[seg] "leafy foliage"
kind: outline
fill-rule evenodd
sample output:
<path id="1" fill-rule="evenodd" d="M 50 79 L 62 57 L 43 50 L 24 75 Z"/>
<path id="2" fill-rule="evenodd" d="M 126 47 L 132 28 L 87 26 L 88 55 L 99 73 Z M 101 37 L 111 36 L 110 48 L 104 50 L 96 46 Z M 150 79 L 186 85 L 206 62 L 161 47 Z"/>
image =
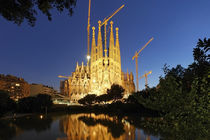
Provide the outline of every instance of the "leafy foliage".
<path id="1" fill-rule="evenodd" d="M 164 124 L 160 121 L 154 121 L 153 123 L 159 122 L 159 125 L 164 128 L 173 128 L 178 134 L 181 130 L 185 129 L 185 131 L 194 132 L 196 130 L 200 130 L 199 136 L 208 134 L 207 124 L 210 124 L 208 116 L 210 116 L 209 112 L 210 108 L 210 101 L 209 90 L 210 92 L 209 75 L 210 68 L 209 55 L 210 39 L 204 39 L 203 41 L 199 39 L 197 46 L 193 49 L 194 62 L 186 69 L 178 65 L 174 68 L 169 69 L 169 68 L 166 64 L 163 69 L 165 76 L 160 78 L 157 88 L 147 89 L 148 96 L 145 96 L 145 91 L 142 91 L 133 95 L 137 100 L 141 104 L 148 108 L 162 112 L 162 116 L 164 119 Z"/>
<path id="2" fill-rule="evenodd" d="M 87 95 L 83 98 L 78 101 L 78 103 L 85 105 L 89 105 L 93 104 L 93 101 L 94 103 L 96 99 L 96 95 L 94 94 L 89 94 Z"/>
<path id="3" fill-rule="evenodd" d="M 14 111 L 16 107 L 16 105 L 15 101 L 14 101 L 11 99 L 10 99 L 9 95 L 10 94 L 4 91 L 0 90 L 0 115 L 2 115 L 7 112 L 10 111 Z"/>
<path id="4" fill-rule="evenodd" d="M 125 91 L 122 86 L 115 84 L 113 84 L 110 89 L 107 90 L 107 92 L 108 96 L 109 96 L 115 101 L 118 99 L 122 99 L 123 95 L 124 90 Z"/>
<path id="5" fill-rule="evenodd" d="M 35 97 L 28 97 L 20 99 L 18 103 L 18 107 L 20 112 L 44 112 L 46 108 L 50 108 L 52 105 L 52 103 L 51 96 L 46 94 L 39 94 Z"/>
<path id="6" fill-rule="evenodd" d="M 96 102 L 101 103 L 101 102 L 105 102 L 105 104 L 108 100 L 109 101 L 113 99 L 107 94 L 103 94 L 101 95 L 96 97 Z"/>
<path id="7" fill-rule="evenodd" d="M 39 10 L 45 15 L 48 17 L 48 20 L 52 20 L 52 16 L 50 12 L 50 10 L 55 9 L 60 12 L 62 12 L 65 10 L 67 10 L 70 16 L 73 12 L 73 8 L 74 8 L 76 4 L 76 0 L 0 0 L 0 15 L 7 20 L 12 21 L 16 24 L 20 25 L 24 20 L 28 20 L 27 21 L 30 26 L 34 26 L 35 24 L 37 12 Z"/>

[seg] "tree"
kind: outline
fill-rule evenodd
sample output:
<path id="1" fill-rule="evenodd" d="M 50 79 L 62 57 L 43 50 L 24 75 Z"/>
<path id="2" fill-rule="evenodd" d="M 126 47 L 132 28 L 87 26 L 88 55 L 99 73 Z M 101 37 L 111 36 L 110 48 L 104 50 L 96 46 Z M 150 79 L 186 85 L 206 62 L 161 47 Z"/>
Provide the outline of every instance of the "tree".
<path id="1" fill-rule="evenodd" d="M 197 47 L 202 48 L 205 54 L 206 53 L 210 50 L 210 38 L 206 39 L 207 38 L 204 38 L 203 42 L 200 38 L 197 44 Z M 208 57 L 207 59 L 209 59 L 210 55 L 208 54 L 207 58 Z"/>
<path id="2" fill-rule="evenodd" d="M 107 94 L 103 94 L 101 95 L 96 97 L 96 102 L 100 103 L 101 102 L 105 102 L 106 104 L 106 102 L 111 100 L 113 98 L 109 98 L 111 97 Z"/>
<path id="3" fill-rule="evenodd" d="M 79 100 L 78 99 L 78 103 L 85 105 L 89 105 L 94 104 L 92 103 L 96 101 L 96 97 L 98 97 L 94 94 L 89 94 L 87 95 L 83 98 Z"/>
<path id="4" fill-rule="evenodd" d="M 50 108 L 52 105 L 52 103 L 51 96 L 46 94 L 39 94 L 35 97 L 27 97 L 20 99 L 18 103 L 20 113 L 21 112 L 44 112 L 46 108 Z"/>
<path id="5" fill-rule="evenodd" d="M 55 9 L 60 12 L 62 12 L 65 10 L 67 10 L 70 16 L 73 12 L 73 8 L 74 8 L 76 4 L 76 0 L 0 0 L 0 15 L 7 20 L 11 21 L 18 25 L 22 25 L 21 24 L 24 20 L 28 20 L 27 21 L 30 26 L 34 26 L 35 25 L 36 17 L 38 10 L 48 17 L 48 20 L 52 21 L 52 16 L 50 12 L 50 10 Z"/>
<path id="6" fill-rule="evenodd" d="M 50 108 L 52 105 L 52 100 L 50 95 L 44 94 L 38 94 L 36 97 L 36 101 L 38 109 L 42 111 L 43 111 L 47 108 Z"/>
<path id="7" fill-rule="evenodd" d="M 18 102 L 18 108 L 19 112 L 26 112 L 28 113 L 31 112 L 29 113 L 37 111 L 38 109 L 37 110 L 38 106 L 37 108 L 38 104 L 36 102 L 36 97 L 27 97 L 20 99 Z"/>
<path id="8" fill-rule="evenodd" d="M 2 90 L 0 90 L 0 115 L 2 115 L 7 112 L 10 111 L 14 110 L 16 106 L 16 104 L 14 100 L 10 99 L 9 94 L 9 93 Z"/>
<path id="9" fill-rule="evenodd" d="M 123 92 L 125 91 L 122 86 L 115 84 L 113 84 L 110 89 L 107 89 L 107 93 L 109 97 L 110 96 L 113 100 L 114 99 L 115 102 L 117 99 L 121 99 L 123 96 Z"/>

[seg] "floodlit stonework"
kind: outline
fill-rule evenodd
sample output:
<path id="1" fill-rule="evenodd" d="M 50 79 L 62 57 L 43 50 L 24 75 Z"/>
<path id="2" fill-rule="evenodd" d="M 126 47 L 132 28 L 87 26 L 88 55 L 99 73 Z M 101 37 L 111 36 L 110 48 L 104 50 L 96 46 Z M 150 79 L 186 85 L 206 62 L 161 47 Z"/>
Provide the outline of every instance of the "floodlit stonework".
<path id="1" fill-rule="evenodd" d="M 72 74 L 66 81 L 62 81 L 60 87 L 63 94 L 70 96 L 71 100 L 76 101 L 88 94 L 93 94 L 100 95 L 106 93 L 106 90 L 111 87 L 112 84 L 118 84 L 122 86 L 125 90 L 125 94 L 129 94 L 135 91 L 135 86 L 133 80 L 133 74 L 128 72 L 126 73 L 122 72 L 121 65 L 120 45 L 119 42 L 119 28 L 116 28 L 116 38 L 114 38 L 113 23 L 111 20 L 110 25 L 110 31 L 109 46 L 107 50 L 102 40 L 101 21 L 99 21 L 97 42 L 96 43 L 95 31 L 95 27 L 92 27 L 92 37 L 90 66 L 85 66 L 82 61 L 82 65 L 80 67 L 77 62 L 75 71 Z"/>

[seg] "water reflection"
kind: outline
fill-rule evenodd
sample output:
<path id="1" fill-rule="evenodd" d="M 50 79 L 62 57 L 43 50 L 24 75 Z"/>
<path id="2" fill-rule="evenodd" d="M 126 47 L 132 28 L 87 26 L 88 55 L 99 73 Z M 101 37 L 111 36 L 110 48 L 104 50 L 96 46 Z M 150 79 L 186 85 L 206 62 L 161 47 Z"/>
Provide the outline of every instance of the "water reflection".
<path id="1" fill-rule="evenodd" d="M 5 140 L 9 140 L 13 138 L 15 138 L 20 135 L 24 133 L 27 133 L 27 131 L 36 131 L 34 132 L 39 133 L 47 130 L 51 128 L 52 118 L 50 117 L 46 117 L 40 118 L 40 116 L 35 116 L 31 117 L 27 116 L 29 117 L 24 117 L 15 119 L 7 120 L 3 121 L 2 119 L 0 122 L 0 140 L 2 139 Z"/>
<path id="2" fill-rule="evenodd" d="M 59 140 L 116 140 L 138 140 L 150 140 L 150 136 L 146 136 L 142 131 L 139 131 L 132 125 L 124 119 L 120 119 L 116 117 L 111 117 L 103 114 L 99 115 L 91 114 L 76 114 L 78 115 L 74 115 L 66 116 L 61 120 L 60 121 L 60 129 L 68 136 L 61 138 L 56 139 Z"/>
<path id="3" fill-rule="evenodd" d="M 36 116 L 31 116 L 14 119 L 8 120 L 0 120 L 0 140 L 46 140 L 46 138 L 51 140 L 158 140 L 159 138 L 147 135 L 142 129 L 138 129 L 136 125 L 134 126 L 135 121 L 127 119 L 129 117 L 118 118 L 120 117 L 111 117 L 107 115 L 102 114 L 98 115 L 92 114 L 73 114 L 69 115 L 63 114 L 64 115 L 58 114 L 54 114 L 46 116 L 44 115 L 40 117 L 40 115 Z M 137 121 L 141 121 L 141 118 L 135 120 Z"/>

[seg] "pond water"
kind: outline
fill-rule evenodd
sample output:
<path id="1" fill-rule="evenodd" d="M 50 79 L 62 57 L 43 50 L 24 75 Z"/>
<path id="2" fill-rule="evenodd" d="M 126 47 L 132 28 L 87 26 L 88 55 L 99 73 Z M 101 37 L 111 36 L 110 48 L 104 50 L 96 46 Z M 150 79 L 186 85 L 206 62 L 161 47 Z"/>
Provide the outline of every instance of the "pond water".
<path id="1" fill-rule="evenodd" d="M 119 118 L 115 117 L 111 117 L 107 115 L 101 114 L 97 115 L 92 113 L 92 114 L 52 114 L 47 116 L 43 115 L 29 116 L 15 119 L 0 121 L 0 140 L 159 140 L 158 136 L 153 136 L 146 133 L 143 129 L 137 128 L 128 121 L 127 117 Z M 146 118 L 139 118 L 140 120 Z"/>

